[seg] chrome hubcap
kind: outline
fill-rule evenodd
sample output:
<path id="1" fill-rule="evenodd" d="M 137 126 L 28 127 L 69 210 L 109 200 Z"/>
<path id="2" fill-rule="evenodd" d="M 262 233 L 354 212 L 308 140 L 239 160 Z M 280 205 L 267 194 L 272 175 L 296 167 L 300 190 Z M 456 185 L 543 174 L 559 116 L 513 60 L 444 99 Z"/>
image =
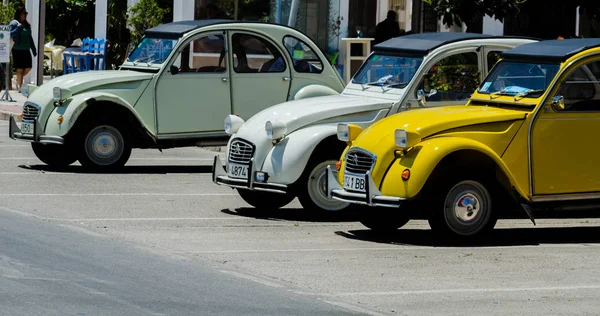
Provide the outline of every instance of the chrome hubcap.
<path id="1" fill-rule="evenodd" d="M 336 211 L 341 210 L 347 207 L 348 203 L 343 202 L 331 199 L 328 198 L 326 190 L 327 190 L 326 185 L 327 184 L 326 180 L 327 172 L 326 174 L 327 166 L 329 165 L 335 168 L 335 162 L 328 161 L 320 164 L 315 167 L 309 176 L 308 183 L 308 192 L 312 200 L 316 205 L 322 209 L 330 211 Z"/>
<path id="2" fill-rule="evenodd" d="M 103 126 L 98 126 L 89 133 L 86 142 L 86 152 L 89 159 L 97 165 L 110 165 L 116 163 L 120 158 L 124 150 L 124 140 L 120 132 L 115 127 L 105 125 Z"/>
<path id="3" fill-rule="evenodd" d="M 459 219 L 464 222 L 471 222 L 475 220 L 481 208 L 480 200 L 474 193 L 470 192 L 464 192 L 463 194 L 459 195 L 454 204 L 454 210 L 455 216 Z"/>

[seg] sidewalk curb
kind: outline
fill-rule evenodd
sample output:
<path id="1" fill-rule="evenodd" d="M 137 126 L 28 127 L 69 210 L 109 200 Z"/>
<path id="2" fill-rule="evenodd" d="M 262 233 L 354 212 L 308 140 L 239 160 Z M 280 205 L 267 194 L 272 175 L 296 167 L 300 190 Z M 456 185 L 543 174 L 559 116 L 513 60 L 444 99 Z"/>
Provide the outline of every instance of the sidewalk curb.
<path id="1" fill-rule="evenodd" d="M 8 121 L 10 117 L 11 114 L 13 114 L 16 122 L 20 122 L 21 120 L 19 113 L 17 113 L 5 111 L 0 110 L 0 120 L 3 120 Z"/>

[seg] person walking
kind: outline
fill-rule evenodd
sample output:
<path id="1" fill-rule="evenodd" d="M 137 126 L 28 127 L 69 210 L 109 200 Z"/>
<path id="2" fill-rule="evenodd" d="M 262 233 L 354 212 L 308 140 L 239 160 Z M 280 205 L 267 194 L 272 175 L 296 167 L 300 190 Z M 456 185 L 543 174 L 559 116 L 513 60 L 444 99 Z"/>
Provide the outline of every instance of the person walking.
<path id="1" fill-rule="evenodd" d="M 392 38 L 397 37 L 403 35 L 403 31 L 400 30 L 399 24 L 396 20 L 397 15 L 394 10 L 389 10 L 387 14 L 387 18 L 383 21 L 377 24 L 375 32 L 375 39 L 373 44 L 377 44 Z"/>
<path id="2" fill-rule="evenodd" d="M 14 19 L 9 25 L 10 35 L 15 44 L 12 47 L 13 66 L 17 71 L 16 78 L 17 86 L 17 90 L 21 91 L 24 76 L 25 76 L 32 70 L 32 57 L 29 51 L 32 51 L 34 57 L 37 56 L 37 50 L 32 35 L 31 25 L 27 20 L 28 13 L 24 5 L 18 5 L 15 12 Z"/>

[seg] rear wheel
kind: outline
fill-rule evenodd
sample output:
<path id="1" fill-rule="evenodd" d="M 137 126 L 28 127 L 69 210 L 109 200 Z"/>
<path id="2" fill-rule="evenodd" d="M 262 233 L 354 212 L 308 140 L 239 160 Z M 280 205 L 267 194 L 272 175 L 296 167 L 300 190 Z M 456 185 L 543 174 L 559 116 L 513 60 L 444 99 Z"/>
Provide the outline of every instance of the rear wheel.
<path id="1" fill-rule="evenodd" d="M 288 204 L 294 199 L 293 195 L 288 193 L 284 194 L 267 192 L 250 190 L 246 189 L 237 189 L 240 196 L 243 200 L 254 207 L 258 209 L 268 209 L 270 210 L 282 208 Z"/>
<path id="2" fill-rule="evenodd" d="M 92 124 L 85 130 L 82 143 L 83 147 L 80 153 L 79 161 L 85 167 L 95 169 L 112 169 L 122 167 L 127 161 L 131 154 L 131 148 L 130 139 L 126 129 L 115 123 L 104 121 Z"/>
<path id="3" fill-rule="evenodd" d="M 455 181 L 453 185 L 446 186 L 447 190 L 440 191 L 433 206 L 431 217 L 429 220 L 430 227 L 438 233 L 454 235 L 454 236 L 465 237 L 481 234 L 491 231 L 495 225 L 497 220 L 492 211 L 492 196 L 483 181 L 467 180 Z"/>
<path id="4" fill-rule="evenodd" d="M 73 163 L 77 160 L 77 156 L 70 146 L 65 144 L 61 145 L 57 144 L 50 144 L 32 143 L 32 148 L 36 157 L 46 164 L 52 167 L 65 167 Z"/>

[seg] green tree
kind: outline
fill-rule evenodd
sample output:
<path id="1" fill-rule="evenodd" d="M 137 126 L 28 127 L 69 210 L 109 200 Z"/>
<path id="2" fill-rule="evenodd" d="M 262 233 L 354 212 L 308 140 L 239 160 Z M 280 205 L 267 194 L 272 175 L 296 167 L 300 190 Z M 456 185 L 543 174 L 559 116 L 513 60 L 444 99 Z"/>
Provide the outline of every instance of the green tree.
<path id="1" fill-rule="evenodd" d="M 142 0 L 131 7 L 128 12 L 128 25 L 132 28 L 131 35 L 131 39 L 134 43 L 138 43 L 143 36 L 145 30 L 161 24 L 163 23 L 164 17 L 171 10 L 161 8 L 156 0 Z"/>
<path id="2" fill-rule="evenodd" d="M 8 25 L 14 18 L 15 9 L 13 5 L 19 2 L 15 1 L 10 1 L 8 5 L 0 5 L 0 24 L 4 25 Z"/>
<path id="3" fill-rule="evenodd" d="M 464 22 L 469 29 L 475 23 L 482 20 L 480 19 L 486 15 L 493 16 L 502 22 L 507 15 L 516 15 L 519 11 L 519 6 L 527 0 L 423 0 L 427 5 L 431 6 L 438 16 L 442 18 L 442 22 L 449 27 L 453 25 L 460 25 Z"/>

